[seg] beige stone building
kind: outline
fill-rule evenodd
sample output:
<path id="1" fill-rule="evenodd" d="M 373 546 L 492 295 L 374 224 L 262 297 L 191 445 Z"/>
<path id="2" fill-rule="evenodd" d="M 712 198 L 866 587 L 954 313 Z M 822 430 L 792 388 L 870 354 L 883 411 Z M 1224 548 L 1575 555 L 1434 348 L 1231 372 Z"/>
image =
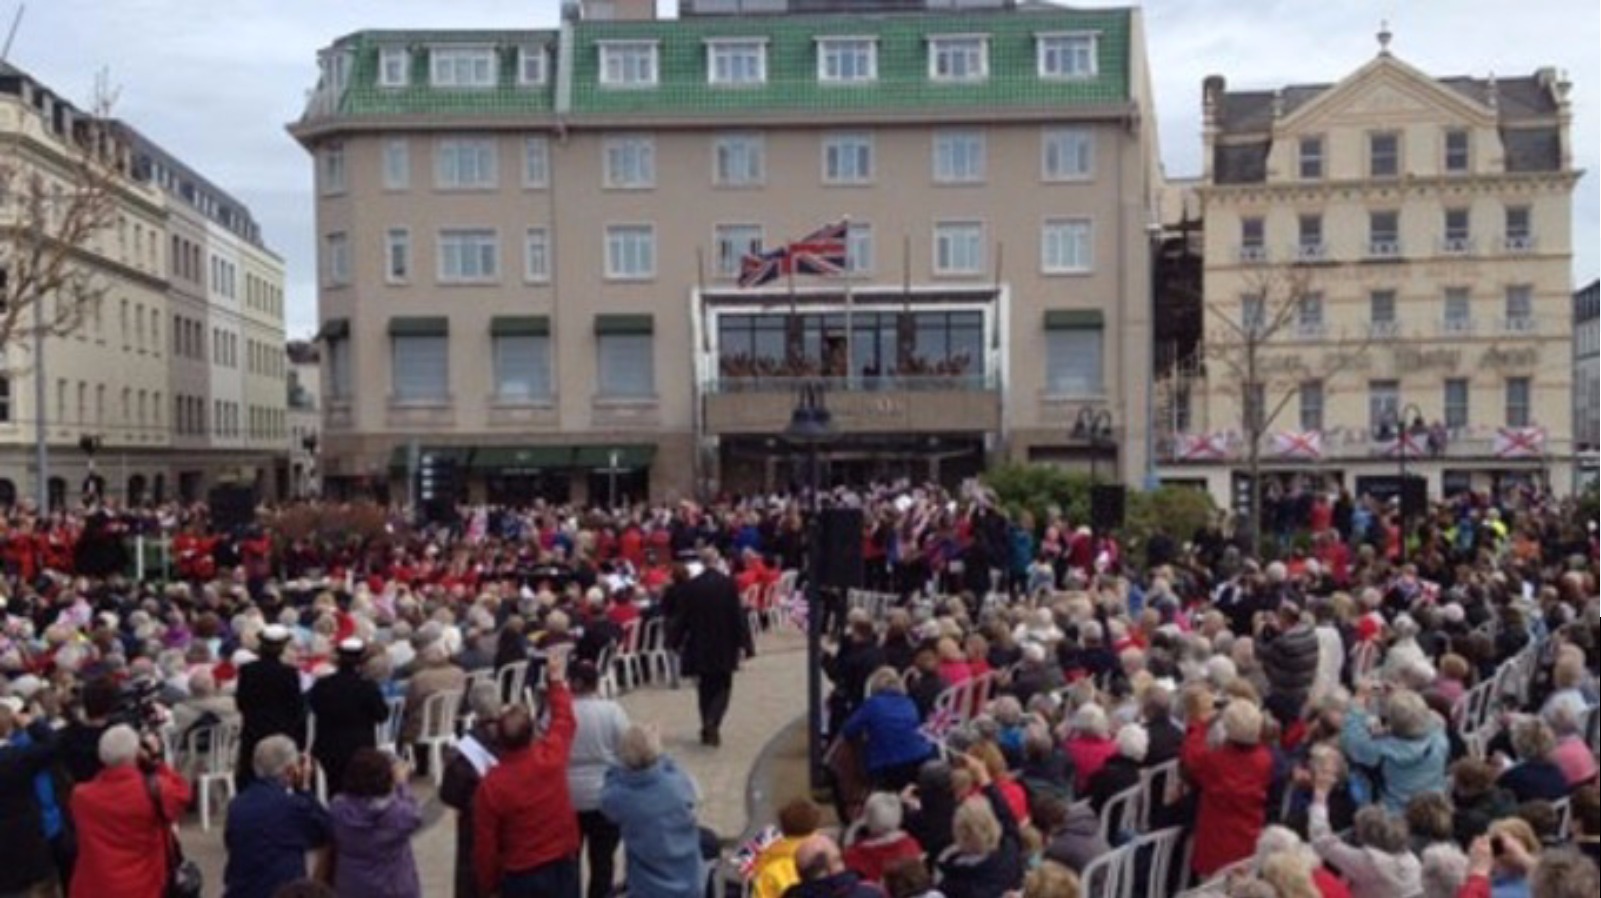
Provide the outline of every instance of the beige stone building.
<path id="1" fill-rule="evenodd" d="M 224 479 L 256 483 L 265 493 L 276 490 L 277 445 L 245 437 L 225 444 L 206 416 L 191 418 L 189 397 L 211 398 L 229 392 L 252 396 L 264 408 L 284 409 L 282 372 L 246 374 L 242 368 L 209 365 L 220 357 L 193 340 L 187 323 L 232 315 L 245 296 L 223 292 L 218 246 L 229 245 L 228 255 L 243 259 L 259 297 L 272 296 L 276 311 L 258 308 L 248 332 L 282 346 L 282 263 L 265 248 L 247 210 L 128 125 L 118 121 L 113 129 L 120 177 L 114 186 L 116 216 L 76 257 L 100 295 L 69 334 L 44 339 L 42 362 L 26 334 L 4 347 L 6 368 L 0 389 L 0 505 L 45 493 L 52 505 L 76 500 L 90 477 L 98 478 L 99 494 L 119 501 L 138 502 L 185 497 L 198 500 L 208 486 Z M 81 150 L 73 136 L 86 114 L 25 73 L 10 66 L 0 68 L 0 154 L 25 177 L 36 171 L 65 192 L 72 190 Z M 45 430 L 49 467 L 41 474 L 34 451 L 39 427 Z M 36 401 L 35 377 L 44 379 L 44 407 Z"/>
<path id="2" fill-rule="evenodd" d="M 796 470 L 781 437 L 799 383 L 822 380 L 841 437 L 827 450 L 834 479 L 903 476 L 954 480 L 1006 457 L 1087 465 L 1095 454 L 1136 480 L 1145 467 L 1150 291 L 1147 229 L 1159 174 L 1139 12 L 976 3 L 958 12 L 892 4 L 866 15 L 862 4 L 777 3 L 762 16 L 719 15 L 718 3 L 686 4 L 678 21 L 654 20 L 647 4 L 587 4 L 549 32 L 363 32 L 340 39 L 321 54 L 322 77 L 294 133 L 316 160 L 321 271 L 325 484 L 332 492 L 402 485 L 412 451 L 455 459 L 472 493 L 509 499 L 679 495 L 783 486 Z M 740 286 L 740 258 L 848 221 L 846 271 Z M 1082 409 L 1112 411 L 1111 445 L 1093 446 L 1070 431 Z"/>
<path id="3" fill-rule="evenodd" d="M 1243 499 L 1248 414 L 1262 415 L 1261 457 L 1270 483 L 1336 486 L 1383 496 L 1398 491 L 1400 454 L 1435 496 L 1540 478 L 1562 491 L 1571 483 L 1571 341 L 1567 318 L 1571 288 L 1571 195 L 1579 174 L 1571 163 L 1569 85 L 1551 69 L 1520 77 L 1433 77 L 1388 52 L 1388 33 L 1376 57 L 1336 83 L 1239 91 L 1215 75 L 1203 87 L 1206 174 L 1194 189 L 1204 226 L 1203 345 L 1158 374 L 1163 479 L 1203 484 L 1221 501 Z"/>

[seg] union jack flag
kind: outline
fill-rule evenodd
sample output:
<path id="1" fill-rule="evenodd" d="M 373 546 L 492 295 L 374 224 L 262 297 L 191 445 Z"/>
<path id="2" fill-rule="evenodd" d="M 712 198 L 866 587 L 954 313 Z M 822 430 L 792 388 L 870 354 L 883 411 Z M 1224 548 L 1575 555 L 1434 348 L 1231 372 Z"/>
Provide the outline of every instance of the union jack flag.
<path id="1" fill-rule="evenodd" d="M 749 881 L 754 874 L 757 861 L 763 851 L 781 839 L 781 834 L 775 826 L 767 826 L 752 838 L 741 845 L 732 856 L 731 862 L 743 881 Z"/>
<path id="2" fill-rule="evenodd" d="M 741 260 L 740 287 L 752 287 L 767 284 L 781 276 L 797 274 L 820 275 L 836 275 L 845 271 L 848 263 L 847 237 L 849 223 L 843 221 L 827 225 L 797 240 L 764 252 L 747 254 Z"/>
<path id="3" fill-rule="evenodd" d="M 953 708 L 936 706 L 932 711 L 929 718 L 920 729 L 920 733 L 926 738 L 935 743 L 943 743 L 946 736 L 962 722 L 959 714 Z"/>
<path id="4" fill-rule="evenodd" d="M 804 593 L 797 592 L 783 597 L 779 600 L 779 604 L 789 620 L 796 629 L 804 632 L 808 631 L 809 617 L 809 606 Z"/>

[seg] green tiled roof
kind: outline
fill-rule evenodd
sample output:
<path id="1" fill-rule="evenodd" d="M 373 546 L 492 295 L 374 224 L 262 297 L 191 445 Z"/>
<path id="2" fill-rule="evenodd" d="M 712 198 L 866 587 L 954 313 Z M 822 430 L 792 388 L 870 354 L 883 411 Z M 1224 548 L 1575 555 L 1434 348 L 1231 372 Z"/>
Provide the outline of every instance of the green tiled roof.
<path id="1" fill-rule="evenodd" d="M 708 116 L 778 113 L 1025 109 L 1122 104 L 1129 99 L 1130 12 L 1121 10 L 1034 9 L 988 12 L 718 17 L 649 21 L 582 21 L 571 24 L 571 93 L 567 117 Z M 557 110 L 559 31 L 363 31 L 338 42 L 336 47 L 355 52 L 349 85 L 335 115 L 345 117 L 550 114 Z M 499 52 L 499 80 L 495 88 L 447 89 L 429 87 L 427 48 L 440 45 L 496 47 Z M 928 44 L 931 36 L 987 34 L 990 74 L 982 83 L 933 83 L 928 75 Z M 877 80 L 863 85 L 821 84 L 817 78 L 817 38 L 831 36 L 874 36 L 877 41 Z M 1098 32 L 1098 75 L 1092 79 L 1040 79 L 1037 72 L 1036 35 L 1051 32 Z M 708 38 L 765 37 L 767 81 L 757 86 L 719 86 L 706 83 Z M 611 88 L 599 86 L 600 43 L 609 40 L 652 40 L 659 43 L 660 84 L 643 88 Z M 409 86 L 401 88 L 377 87 L 379 47 L 404 46 L 412 50 Z M 524 87 L 516 84 L 517 49 L 534 44 L 548 47 L 548 76 L 544 85 Z"/>
<path id="2" fill-rule="evenodd" d="M 554 73 L 556 31 L 489 32 L 484 30 L 453 32 L 361 32 L 341 45 L 355 52 L 351 80 L 340 107 L 340 114 L 353 117 L 417 115 L 550 113 L 554 108 Z M 494 47 L 498 54 L 498 86 L 491 88 L 437 88 L 430 85 L 428 47 L 449 46 Z M 408 86 L 382 87 L 378 85 L 379 49 L 398 46 L 410 49 Z M 545 83 L 538 85 L 518 84 L 519 51 L 523 46 L 546 46 L 548 71 Z"/>
<path id="3" fill-rule="evenodd" d="M 761 112 L 957 109 L 1122 103 L 1128 99 L 1129 14 L 1125 11 L 1042 10 L 928 15 L 726 17 L 663 22 L 579 22 L 574 36 L 572 106 L 575 114 L 707 114 Z M 1035 34 L 1056 31 L 1099 31 L 1098 77 L 1078 80 L 1043 80 L 1038 77 Z M 602 40 L 658 39 L 661 84 L 653 89 L 607 88 L 598 85 L 599 44 Z M 742 36 L 767 38 L 767 83 L 753 86 L 717 86 L 706 84 L 706 39 Z M 818 83 L 816 38 L 832 35 L 877 37 L 877 81 L 858 86 Z M 928 39 L 941 35 L 989 35 L 989 78 L 972 84 L 934 83 L 928 73 Z"/>

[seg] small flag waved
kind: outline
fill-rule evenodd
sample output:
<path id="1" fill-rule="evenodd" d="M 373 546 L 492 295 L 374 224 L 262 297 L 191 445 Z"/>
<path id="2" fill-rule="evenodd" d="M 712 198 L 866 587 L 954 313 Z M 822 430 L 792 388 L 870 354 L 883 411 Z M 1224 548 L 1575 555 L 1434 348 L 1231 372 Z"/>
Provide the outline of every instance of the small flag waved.
<path id="1" fill-rule="evenodd" d="M 767 826 L 740 846 L 731 857 L 731 863 L 743 880 L 749 881 L 754 874 L 757 862 L 762 852 L 781 839 L 781 834 L 776 826 Z"/>
<path id="2" fill-rule="evenodd" d="M 779 599 L 779 605 L 793 626 L 804 633 L 808 630 L 809 618 L 809 604 L 804 593 L 797 591 Z"/>

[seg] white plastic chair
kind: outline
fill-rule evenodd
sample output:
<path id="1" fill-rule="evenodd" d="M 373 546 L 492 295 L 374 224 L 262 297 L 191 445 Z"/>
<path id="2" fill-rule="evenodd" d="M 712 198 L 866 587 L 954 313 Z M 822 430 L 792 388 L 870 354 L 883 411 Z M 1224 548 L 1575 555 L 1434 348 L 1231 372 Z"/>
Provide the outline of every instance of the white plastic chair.
<path id="1" fill-rule="evenodd" d="M 192 762 L 197 762 L 194 772 L 203 831 L 209 831 L 211 814 L 213 784 L 218 784 L 230 802 L 235 793 L 234 775 L 238 758 L 241 727 L 241 722 L 234 720 L 192 730 L 185 739 L 185 752 Z"/>
<path id="2" fill-rule="evenodd" d="M 1171 828 L 1140 837 L 1125 848 L 1128 852 L 1121 893 L 1132 898 L 1166 898 L 1173 863 L 1183 832 L 1181 828 Z M 1136 895 L 1134 890 L 1138 883 L 1135 873 L 1136 865 L 1146 871 L 1145 890 L 1143 894 Z"/>
<path id="3" fill-rule="evenodd" d="M 620 694 L 616 673 L 616 659 L 617 649 L 616 645 L 609 645 L 602 649 L 597 659 L 596 666 L 598 677 L 598 684 L 597 693 L 603 698 L 616 699 Z"/>
<path id="4" fill-rule="evenodd" d="M 1557 817 L 1557 827 L 1556 834 L 1559 842 L 1567 842 L 1571 839 L 1572 821 L 1571 797 L 1566 797 L 1552 803 L 1552 807 Z"/>
<path id="5" fill-rule="evenodd" d="M 397 754 L 398 744 L 403 722 L 405 707 L 405 699 L 403 695 L 386 699 L 388 710 L 388 716 L 384 722 L 375 725 L 375 737 L 376 747 L 391 754 Z"/>
<path id="6" fill-rule="evenodd" d="M 1154 809 L 1175 804 L 1182 796 L 1182 779 L 1179 759 L 1141 770 L 1140 774 L 1142 796 L 1137 824 L 1139 832 L 1148 832 L 1151 825 L 1150 817 Z"/>
<path id="7" fill-rule="evenodd" d="M 630 691 L 644 682 L 645 678 L 644 662 L 640 650 L 642 623 L 638 618 L 627 622 L 621 627 L 622 633 L 613 662 L 622 689 Z"/>
<path id="8" fill-rule="evenodd" d="M 419 735 L 411 747 L 412 761 L 416 762 L 416 751 L 425 749 L 428 753 L 429 773 L 437 789 L 442 782 L 445 748 L 454 744 L 456 737 L 456 724 L 463 698 L 463 691 L 447 690 L 430 695 L 421 706 L 421 726 Z"/>
<path id="9" fill-rule="evenodd" d="M 1136 785 L 1116 794 L 1103 806 L 1101 813 L 1101 836 L 1108 845 L 1116 844 L 1115 840 L 1120 834 L 1139 830 L 1139 822 L 1143 817 L 1142 800 L 1144 793 L 1144 784 Z"/>
<path id="10" fill-rule="evenodd" d="M 499 692 L 502 700 L 509 703 L 518 701 L 525 687 L 527 672 L 530 663 L 525 660 L 511 663 L 504 666 L 496 674 L 496 680 Z"/>
<path id="11" fill-rule="evenodd" d="M 659 617 L 645 621 L 641 639 L 641 655 L 648 678 L 658 685 L 666 684 L 670 689 L 678 687 L 677 666 L 673 653 L 666 643 L 666 621 Z"/>
<path id="12" fill-rule="evenodd" d="M 1079 877 L 1082 888 L 1082 894 L 1099 898 L 1126 898 L 1123 884 L 1128 865 L 1128 858 L 1132 844 L 1112 851 L 1097 857 L 1084 867 Z"/>

